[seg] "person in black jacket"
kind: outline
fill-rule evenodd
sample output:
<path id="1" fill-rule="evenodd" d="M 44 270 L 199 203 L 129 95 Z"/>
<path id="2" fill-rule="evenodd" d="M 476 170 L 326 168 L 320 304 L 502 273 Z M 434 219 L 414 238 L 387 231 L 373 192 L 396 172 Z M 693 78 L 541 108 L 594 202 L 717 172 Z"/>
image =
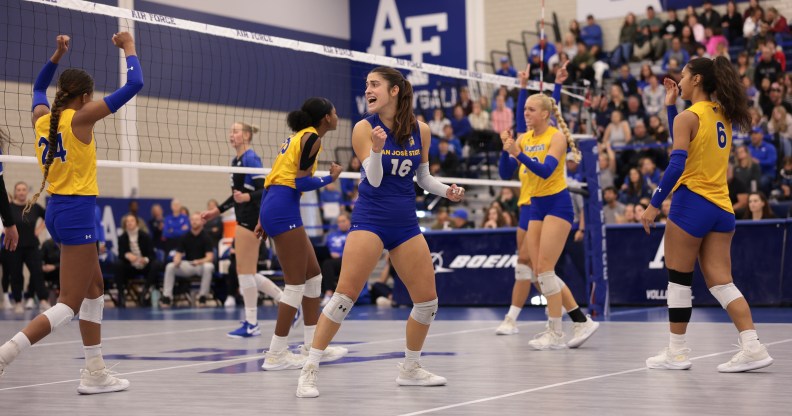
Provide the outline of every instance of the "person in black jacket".
<path id="1" fill-rule="evenodd" d="M 125 291 L 129 278 L 139 275 L 145 275 L 145 284 L 142 294 L 147 293 L 149 288 L 155 284 L 157 270 L 153 242 L 150 236 L 139 228 L 138 218 L 133 215 L 126 215 L 122 221 L 125 230 L 118 240 L 118 259 L 116 264 L 115 281 L 118 291 L 118 307 L 125 307 Z"/>

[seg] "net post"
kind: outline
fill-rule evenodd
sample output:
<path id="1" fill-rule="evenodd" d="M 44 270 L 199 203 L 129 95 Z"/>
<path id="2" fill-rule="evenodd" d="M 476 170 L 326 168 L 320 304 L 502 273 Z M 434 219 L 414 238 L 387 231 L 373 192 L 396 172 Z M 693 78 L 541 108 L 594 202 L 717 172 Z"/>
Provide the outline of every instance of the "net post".
<path id="1" fill-rule="evenodd" d="M 134 162 L 139 162 L 139 146 L 137 126 L 137 114 L 136 97 L 133 97 L 127 104 L 121 107 L 117 113 L 119 127 L 121 148 L 119 156 L 121 161 Z M 126 167 L 122 169 L 122 192 L 124 196 L 135 197 L 139 192 L 139 169 Z M 128 31 L 135 39 L 135 24 L 134 20 L 118 17 L 119 31 Z M 124 51 L 119 49 L 120 62 L 119 71 L 119 85 L 124 85 L 127 81 L 127 75 Z M 134 0 L 119 0 L 119 7 L 130 10 L 134 10 Z"/>
<path id="2" fill-rule="evenodd" d="M 589 302 L 589 312 L 594 316 L 608 317 L 610 312 L 609 307 L 607 266 L 606 235 L 605 225 L 602 215 L 602 195 L 599 184 L 599 175 L 598 150 L 596 138 L 578 140 L 578 146 L 582 156 L 581 167 L 588 189 L 588 196 L 586 196 L 585 211 L 586 225 L 585 229 L 584 242 L 586 262 L 586 281 L 587 295 Z"/>

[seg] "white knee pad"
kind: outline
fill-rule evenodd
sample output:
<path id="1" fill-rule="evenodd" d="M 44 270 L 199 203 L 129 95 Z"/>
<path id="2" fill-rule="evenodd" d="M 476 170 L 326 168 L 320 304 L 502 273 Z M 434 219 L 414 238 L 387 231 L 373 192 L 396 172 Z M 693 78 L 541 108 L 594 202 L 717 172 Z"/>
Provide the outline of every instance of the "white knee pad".
<path id="1" fill-rule="evenodd" d="M 57 304 L 43 313 L 48 319 L 50 323 L 52 332 L 59 327 L 69 323 L 73 319 L 74 315 L 74 311 L 70 307 L 63 303 L 57 303 Z"/>
<path id="2" fill-rule="evenodd" d="M 317 298 L 321 296 L 321 289 L 322 275 L 320 274 L 307 280 L 305 284 L 305 291 L 304 296 L 310 298 Z"/>
<path id="3" fill-rule="evenodd" d="M 240 289 L 244 290 L 246 289 L 253 288 L 257 286 L 256 284 L 255 275 L 251 274 L 242 274 L 238 276 L 238 280 Z"/>
<path id="4" fill-rule="evenodd" d="M 286 304 L 295 308 L 299 308 L 300 304 L 301 304 L 305 289 L 305 285 L 294 285 L 286 284 L 280 299 L 280 302 Z"/>
<path id="5" fill-rule="evenodd" d="M 518 263 L 515 267 L 515 281 L 533 281 L 535 278 L 534 274 L 531 268 L 527 265 Z"/>
<path id="6" fill-rule="evenodd" d="M 325 307 L 324 307 L 322 312 L 327 318 L 336 323 L 341 324 L 349 313 L 354 303 L 351 298 L 338 292 L 335 292 Z"/>
<path id="7" fill-rule="evenodd" d="M 101 324 L 103 316 L 104 302 L 104 296 L 94 299 L 83 299 L 79 313 L 79 319 L 85 321 Z"/>
<path id="8" fill-rule="evenodd" d="M 743 296 L 739 289 L 732 283 L 727 283 L 729 284 L 723 285 L 714 286 L 709 289 L 713 296 L 718 300 L 722 307 L 722 308 L 726 309 L 729 303 Z"/>
<path id="9" fill-rule="evenodd" d="M 410 315 L 414 320 L 422 324 L 426 325 L 430 325 L 435 318 L 438 308 L 438 299 L 436 298 L 430 301 L 421 303 L 414 303 L 413 308 Z"/>
<path id="10" fill-rule="evenodd" d="M 554 271 L 549 271 L 539 274 L 538 279 L 541 289 L 543 295 L 547 297 L 559 293 L 562 289 L 560 282 L 560 278 L 556 275 Z"/>
<path id="11" fill-rule="evenodd" d="M 673 282 L 669 282 L 667 292 L 667 303 L 669 308 L 692 308 L 692 288 L 689 286 L 681 285 Z"/>

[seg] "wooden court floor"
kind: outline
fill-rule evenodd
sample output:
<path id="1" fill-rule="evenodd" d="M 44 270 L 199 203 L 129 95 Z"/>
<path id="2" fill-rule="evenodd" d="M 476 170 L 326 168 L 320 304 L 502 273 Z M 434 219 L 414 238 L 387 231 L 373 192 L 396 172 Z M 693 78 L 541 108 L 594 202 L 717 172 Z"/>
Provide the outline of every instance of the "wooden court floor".
<path id="1" fill-rule="evenodd" d="M 689 371 L 646 370 L 643 361 L 667 344 L 666 322 L 607 321 L 581 349 L 542 352 L 531 351 L 526 343 L 545 326 L 539 312 L 521 317 L 520 335 L 499 337 L 493 333 L 499 319 L 455 320 L 436 320 L 424 347 L 424 367 L 449 379 L 447 387 L 398 387 L 394 381 L 404 350 L 404 322 L 400 320 L 348 320 L 335 340 L 349 347 L 349 357 L 319 368 L 319 399 L 297 399 L 294 394 L 299 371 L 263 372 L 259 367 L 274 326 L 273 320 L 261 321 L 263 336 L 244 340 L 229 339 L 224 334 L 236 325 L 234 320 L 201 319 L 157 320 L 105 320 L 103 347 L 107 364 L 132 383 L 129 391 L 83 397 L 75 393 L 83 360 L 76 322 L 54 333 L 14 362 L 0 382 L 0 415 L 264 415 L 417 415 L 421 414 L 444 415 L 777 415 L 791 414 L 792 323 L 758 323 L 760 339 L 766 344 L 776 363 L 761 371 L 738 374 L 719 374 L 715 367 L 736 353 L 737 334 L 731 324 L 720 322 L 692 322 L 688 338 L 694 365 Z M 25 321 L 0 319 L 0 339 L 9 339 Z M 291 334 L 294 346 L 303 342 L 300 332 Z M 571 332 L 571 323 L 565 322 L 567 333 Z"/>

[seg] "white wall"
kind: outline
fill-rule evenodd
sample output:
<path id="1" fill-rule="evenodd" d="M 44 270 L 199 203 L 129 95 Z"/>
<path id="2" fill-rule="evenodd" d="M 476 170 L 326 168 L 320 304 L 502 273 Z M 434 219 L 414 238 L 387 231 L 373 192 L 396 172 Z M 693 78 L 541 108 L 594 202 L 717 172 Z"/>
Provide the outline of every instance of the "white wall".
<path id="1" fill-rule="evenodd" d="M 349 7 L 349 0 L 228 0 L 224 1 L 212 0 L 148 0 L 155 3 L 243 20 L 348 40 L 350 36 Z"/>

